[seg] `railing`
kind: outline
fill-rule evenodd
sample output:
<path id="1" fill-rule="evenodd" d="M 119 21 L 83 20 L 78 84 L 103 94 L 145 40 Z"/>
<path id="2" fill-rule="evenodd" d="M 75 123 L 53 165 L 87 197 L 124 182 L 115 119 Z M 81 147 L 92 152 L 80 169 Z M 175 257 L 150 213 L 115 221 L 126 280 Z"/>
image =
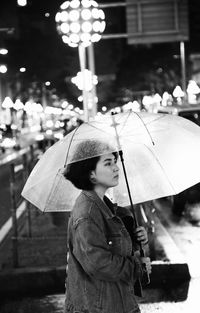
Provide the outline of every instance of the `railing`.
<path id="1" fill-rule="evenodd" d="M 32 145 L 27 148 L 23 149 L 16 154 L 15 158 L 13 157 L 10 162 L 10 186 L 11 206 L 12 228 L 13 233 L 12 238 L 13 260 L 13 267 L 19 267 L 18 256 L 18 241 L 19 239 L 18 232 L 17 209 L 20 203 L 17 202 L 16 195 L 16 183 L 17 185 L 19 175 L 22 175 L 23 179 L 23 184 L 24 184 L 33 166 L 37 159 L 38 154 L 36 154 L 36 150 L 37 151 L 33 145 Z M 26 202 L 26 208 L 28 227 L 28 236 L 31 237 L 31 223 L 30 210 L 30 206 L 28 202 Z M 17 160 L 17 165 L 16 163 Z"/>
<path id="2" fill-rule="evenodd" d="M 48 235 L 41 233 L 34 236 L 32 229 L 33 215 L 34 210 L 34 217 L 40 214 L 39 210 L 34 207 L 27 201 L 23 200 L 21 196 L 19 196 L 26 181 L 31 171 L 42 153 L 53 144 L 56 142 L 53 139 L 47 140 L 45 138 L 44 142 L 40 141 L 18 151 L 16 151 L 0 159 L 0 166 L 9 166 L 10 193 L 11 207 L 10 209 L 11 213 L 11 229 L 12 257 L 12 265 L 16 268 L 22 265 L 20 263 L 19 243 L 26 241 L 30 242 L 49 239 Z M 55 226 L 59 226 L 58 216 L 55 217 L 53 213 L 51 214 L 52 224 Z M 25 234 L 21 235 L 20 227 L 25 229 Z M 54 238 L 49 238 L 53 239 L 60 237 L 57 233 Z"/>

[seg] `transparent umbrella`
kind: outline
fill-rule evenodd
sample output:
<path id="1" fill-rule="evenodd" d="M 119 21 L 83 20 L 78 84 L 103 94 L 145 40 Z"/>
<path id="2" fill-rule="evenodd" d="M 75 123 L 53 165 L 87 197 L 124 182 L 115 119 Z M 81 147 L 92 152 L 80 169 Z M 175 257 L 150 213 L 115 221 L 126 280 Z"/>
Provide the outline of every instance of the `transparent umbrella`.
<path id="1" fill-rule="evenodd" d="M 123 168 L 122 168 L 119 181 L 119 185 L 111 190 L 112 198 L 120 205 L 129 205 L 131 196 L 133 204 L 145 202 L 151 200 L 176 194 L 194 185 L 200 181 L 200 128 L 192 122 L 180 117 L 170 115 L 158 114 L 128 112 L 116 114 L 114 116 L 106 115 L 88 123 L 84 123 L 55 144 L 45 152 L 32 171 L 26 183 L 22 192 L 22 196 L 43 211 L 69 211 L 72 209 L 74 202 L 80 191 L 73 186 L 71 182 L 64 178 L 63 172 L 68 164 L 119 150 L 123 151 L 123 156 L 130 192 L 129 196 Z M 80 152 L 80 144 L 89 141 L 99 141 L 98 148 L 91 148 L 89 149 L 85 146 L 83 153 Z"/>

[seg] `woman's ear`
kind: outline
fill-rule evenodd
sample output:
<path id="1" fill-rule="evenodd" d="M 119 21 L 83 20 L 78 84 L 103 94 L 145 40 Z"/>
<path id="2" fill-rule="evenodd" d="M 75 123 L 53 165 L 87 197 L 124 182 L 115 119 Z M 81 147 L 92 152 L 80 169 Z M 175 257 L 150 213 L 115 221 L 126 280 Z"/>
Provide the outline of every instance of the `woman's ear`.
<path id="1" fill-rule="evenodd" d="M 96 182 L 96 177 L 94 176 L 96 176 L 93 170 L 92 172 L 91 170 L 90 174 L 89 178 L 90 176 L 90 180 L 94 185 Z"/>

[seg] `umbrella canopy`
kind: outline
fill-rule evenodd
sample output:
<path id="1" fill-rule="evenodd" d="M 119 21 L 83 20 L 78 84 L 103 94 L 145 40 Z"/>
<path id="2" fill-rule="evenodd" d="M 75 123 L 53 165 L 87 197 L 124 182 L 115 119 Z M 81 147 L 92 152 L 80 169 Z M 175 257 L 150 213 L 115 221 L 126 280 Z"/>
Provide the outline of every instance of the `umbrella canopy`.
<path id="1" fill-rule="evenodd" d="M 115 125 L 114 125 L 112 116 L 106 115 L 88 123 L 84 123 L 55 144 L 45 152 L 32 171 L 26 183 L 22 192 L 22 196 L 32 203 L 42 211 L 67 211 L 72 209 L 75 200 L 80 191 L 71 184 L 62 174 L 66 166 L 71 163 L 116 151 L 122 148 L 133 204 L 145 202 L 151 200 L 176 194 L 186 189 L 200 181 L 200 128 L 195 124 L 183 118 L 176 116 L 161 114 L 127 112 L 114 115 Z M 112 198 L 121 205 L 129 205 L 129 201 L 127 189 L 122 169 L 121 172 L 119 185 L 111 190 Z M 82 151 L 79 150 L 80 143 L 85 142 L 87 140 L 99 142 L 98 147 L 87 149 L 86 145 Z M 116 129 L 118 135 L 116 138 Z"/>

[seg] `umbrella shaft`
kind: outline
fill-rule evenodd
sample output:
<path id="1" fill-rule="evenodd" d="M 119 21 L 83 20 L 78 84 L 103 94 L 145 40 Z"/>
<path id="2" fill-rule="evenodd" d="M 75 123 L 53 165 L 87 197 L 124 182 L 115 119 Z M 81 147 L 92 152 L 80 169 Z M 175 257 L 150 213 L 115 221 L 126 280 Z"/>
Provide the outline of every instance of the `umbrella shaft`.
<path id="1" fill-rule="evenodd" d="M 127 188 L 130 202 L 131 208 L 135 222 L 135 226 L 138 227 L 139 225 L 137 219 L 137 218 L 133 205 L 131 194 L 128 181 L 127 177 L 126 170 L 123 157 L 123 152 L 124 151 L 120 150 L 119 153 L 123 169 L 126 183 Z"/>
<path id="2" fill-rule="evenodd" d="M 123 169 L 126 182 L 128 192 L 131 206 L 132 213 L 135 221 L 135 226 L 138 227 L 139 225 L 138 223 L 136 214 L 134 209 L 131 195 L 128 181 L 126 171 L 123 157 L 123 153 L 121 149 L 119 152 L 119 153 L 122 164 Z M 146 268 L 146 266 L 144 263 L 143 268 L 144 272 L 143 277 L 143 281 L 145 285 L 150 283 L 150 280 L 148 272 Z M 140 249 L 140 255 L 141 257 L 145 257 L 145 252 L 143 247 L 141 243 L 139 243 Z"/>

